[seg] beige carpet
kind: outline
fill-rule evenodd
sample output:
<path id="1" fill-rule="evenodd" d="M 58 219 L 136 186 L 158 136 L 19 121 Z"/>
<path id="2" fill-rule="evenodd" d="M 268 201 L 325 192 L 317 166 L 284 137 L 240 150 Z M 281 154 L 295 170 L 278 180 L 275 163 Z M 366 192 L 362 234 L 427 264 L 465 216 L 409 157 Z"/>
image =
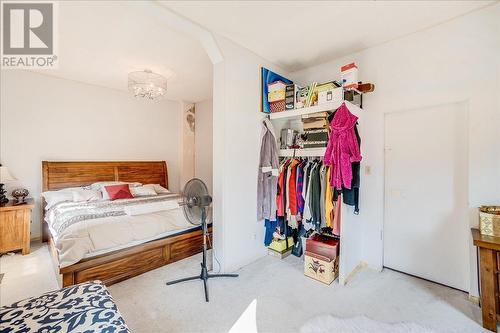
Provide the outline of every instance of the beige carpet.
<path id="1" fill-rule="evenodd" d="M 202 283 L 196 281 L 170 286 L 165 285 L 165 281 L 199 273 L 199 256 L 195 256 L 114 285 L 109 288 L 132 332 L 233 332 L 298 332 L 319 317 L 330 315 L 341 318 L 348 318 L 361 315 L 382 323 L 414 323 L 437 332 L 488 332 L 480 326 L 480 308 L 468 301 L 464 293 L 388 270 L 379 273 L 369 270 L 360 271 L 346 287 L 335 283 L 327 286 L 306 277 L 302 274 L 302 261 L 294 256 L 281 261 L 273 257 L 265 257 L 240 270 L 240 277 L 236 279 L 216 279 L 209 281 L 210 303 L 204 303 Z M 0 304 L 6 304 L 56 288 L 57 283 L 46 247 L 35 246 L 29 256 L 1 256 L 0 261 L 0 273 L 6 273 L 0 288 Z"/>
<path id="2" fill-rule="evenodd" d="M 301 328 L 300 333 L 316 333 L 331 332 L 354 333 L 364 333 L 368 332 L 373 333 L 437 333 L 437 332 L 414 323 L 398 323 L 390 324 L 384 323 L 370 319 L 364 316 L 359 316 L 348 318 L 340 318 L 330 315 L 326 315 L 313 318 Z"/>

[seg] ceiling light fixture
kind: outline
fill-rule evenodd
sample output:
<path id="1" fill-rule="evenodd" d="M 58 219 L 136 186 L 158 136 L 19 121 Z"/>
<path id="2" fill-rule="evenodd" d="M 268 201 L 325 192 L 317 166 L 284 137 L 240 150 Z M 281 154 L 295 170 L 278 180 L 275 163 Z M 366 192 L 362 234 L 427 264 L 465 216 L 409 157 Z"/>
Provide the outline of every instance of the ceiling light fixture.
<path id="1" fill-rule="evenodd" d="M 167 79 L 161 75 L 153 72 L 148 69 L 143 70 L 145 71 L 140 71 L 132 72 L 128 74 L 128 88 L 131 93 L 136 97 L 146 98 L 151 100 L 155 100 L 159 99 L 166 93 L 167 87 Z"/>

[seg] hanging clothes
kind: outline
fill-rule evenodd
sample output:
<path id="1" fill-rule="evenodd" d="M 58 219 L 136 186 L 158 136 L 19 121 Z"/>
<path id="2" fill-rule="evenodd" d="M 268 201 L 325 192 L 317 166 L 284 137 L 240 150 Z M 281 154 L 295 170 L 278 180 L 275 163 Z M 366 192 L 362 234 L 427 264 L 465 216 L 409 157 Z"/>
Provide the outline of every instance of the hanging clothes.
<path id="1" fill-rule="evenodd" d="M 279 177 L 278 177 L 276 202 L 277 206 L 277 216 L 282 217 L 284 216 L 286 208 L 286 195 L 285 197 L 286 189 L 286 178 L 288 165 L 291 161 L 290 160 L 286 160 L 281 164 L 280 169 Z"/>
<path id="2" fill-rule="evenodd" d="M 335 210 L 333 222 L 332 231 L 334 235 L 340 236 L 341 228 L 341 202 L 342 198 L 339 198 L 335 205 Z M 339 195 L 342 196 L 342 194 Z"/>
<path id="3" fill-rule="evenodd" d="M 311 184 L 310 193 L 310 199 L 309 203 L 312 217 L 312 222 L 315 226 L 315 230 L 320 230 L 321 218 L 321 188 L 320 173 L 322 164 L 319 161 L 314 168 L 311 173 L 310 180 Z"/>
<path id="4" fill-rule="evenodd" d="M 304 232 L 314 229 L 320 232 L 324 227 L 332 228 L 334 215 L 333 190 L 329 181 L 332 168 L 325 166 L 321 160 L 311 160 L 299 158 L 289 158 L 281 162 L 278 175 L 276 203 L 278 220 L 277 226 L 278 234 L 283 235 L 283 232 L 297 240 L 300 229 Z M 275 227 L 275 225 L 266 221 L 266 226 Z M 272 230 L 266 230 L 266 235 L 270 235 Z"/>
<path id="5" fill-rule="evenodd" d="M 340 190 L 344 187 L 350 190 L 352 179 L 352 162 L 359 162 L 362 158 L 354 129 L 358 118 L 350 112 L 344 102 L 335 113 L 330 125 L 331 131 L 330 136 L 324 158 L 324 163 L 333 168 L 330 181 L 331 185 Z"/>
<path id="6" fill-rule="evenodd" d="M 298 214 L 302 215 L 304 210 L 304 197 L 302 196 L 304 185 L 304 168 L 307 164 L 307 161 L 302 161 L 297 167 L 297 177 L 296 184 L 297 184 L 296 188 L 297 192 L 296 191 L 297 196 L 296 197 Z"/>
<path id="7" fill-rule="evenodd" d="M 278 222 L 276 221 L 270 221 L 269 219 L 265 219 L 265 231 L 264 244 L 265 246 L 269 246 L 271 243 L 273 239 L 273 234 L 276 229 L 278 226 Z"/>
<path id="8" fill-rule="evenodd" d="M 290 164 L 289 167 L 290 173 L 289 171 L 288 184 L 288 198 L 289 208 L 290 214 L 294 216 L 297 215 L 298 210 L 297 203 L 297 185 L 296 181 L 297 177 L 297 168 L 300 163 L 299 161 L 294 159 Z"/>
<path id="9" fill-rule="evenodd" d="M 278 155 L 277 139 L 275 135 L 273 126 L 269 119 L 265 118 L 262 123 L 261 142 L 260 159 L 258 173 L 257 208 L 257 219 L 260 220 L 267 219 L 271 221 L 276 221 L 276 202 L 279 160 Z"/>
<path id="10" fill-rule="evenodd" d="M 333 229 L 334 210 L 333 197 L 333 189 L 330 185 L 329 181 L 331 172 L 331 168 L 327 168 L 325 187 L 326 188 L 325 197 L 325 212 L 326 226 L 331 228 Z"/>
<path id="11" fill-rule="evenodd" d="M 306 186 L 305 187 L 304 206 L 303 219 L 302 219 L 304 227 L 306 231 L 310 230 L 314 228 L 314 224 L 312 222 L 312 215 L 310 201 L 311 203 L 311 175 L 316 164 L 312 162 L 307 164 L 307 171 L 305 175 L 306 180 L 305 182 Z"/>
<path id="12" fill-rule="evenodd" d="M 322 165 L 321 169 L 320 170 L 320 185 L 321 189 L 320 202 L 320 228 L 322 228 L 326 226 L 326 206 L 325 202 L 326 196 L 326 188 L 328 183 L 328 179 L 326 179 L 327 167 L 326 165 Z"/>

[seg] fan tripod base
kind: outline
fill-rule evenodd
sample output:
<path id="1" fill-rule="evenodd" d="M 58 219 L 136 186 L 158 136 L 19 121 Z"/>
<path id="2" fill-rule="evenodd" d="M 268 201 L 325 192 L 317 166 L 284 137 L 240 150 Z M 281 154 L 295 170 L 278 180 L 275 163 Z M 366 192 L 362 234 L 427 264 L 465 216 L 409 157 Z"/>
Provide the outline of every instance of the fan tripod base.
<path id="1" fill-rule="evenodd" d="M 171 285 L 187 281 L 195 280 L 199 279 L 203 280 L 204 286 L 205 296 L 206 302 L 209 302 L 208 292 L 207 285 L 207 281 L 209 278 L 220 277 L 238 277 L 238 274 L 212 274 L 208 273 L 207 267 L 202 264 L 204 263 L 201 263 L 201 271 L 200 275 L 184 278 L 172 281 L 166 283 L 167 285 Z"/>

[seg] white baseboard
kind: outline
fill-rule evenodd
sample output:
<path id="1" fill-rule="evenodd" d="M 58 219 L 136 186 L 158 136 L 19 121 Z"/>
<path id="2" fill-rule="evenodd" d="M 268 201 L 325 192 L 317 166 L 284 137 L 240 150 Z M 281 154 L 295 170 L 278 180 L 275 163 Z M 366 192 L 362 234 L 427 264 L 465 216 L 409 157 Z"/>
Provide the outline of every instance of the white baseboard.
<path id="1" fill-rule="evenodd" d="M 470 294 L 468 296 L 468 300 L 473 303 L 477 305 L 481 304 L 480 303 L 480 298 L 478 296 L 474 296 Z"/>
<path id="2" fill-rule="evenodd" d="M 365 262 L 360 262 L 341 282 L 342 285 L 346 285 L 357 273 L 367 267 L 368 267 L 368 264 Z"/>

